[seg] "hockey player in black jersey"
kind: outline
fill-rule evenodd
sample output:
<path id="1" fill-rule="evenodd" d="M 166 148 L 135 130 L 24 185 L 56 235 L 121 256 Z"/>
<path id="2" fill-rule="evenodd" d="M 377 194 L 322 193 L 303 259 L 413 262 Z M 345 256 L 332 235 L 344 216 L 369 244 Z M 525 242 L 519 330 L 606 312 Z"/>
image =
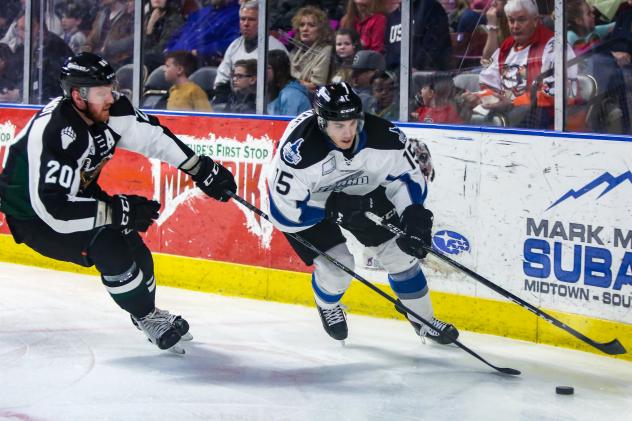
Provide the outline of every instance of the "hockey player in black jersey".
<path id="1" fill-rule="evenodd" d="M 443 335 L 408 316 L 416 334 L 446 344 L 459 336 L 456 328 L 435 318 L 429 297 L 427 283 L 418 259 L 426 257 L 426 251 L 416 243 L 402 238 L 396 239 L 393 234 L 366 218 L 365 212 L 370 211 L 401 227 L 407 233 L 421 239 L 430 246 L 433 214 L 422 205 L 428 192 L 425 180 L 412 152 L 412 146 L 403 133 L 389 121 L 363 112 L 361 101 L 348 84 L 344 82 L 325 86 L 317 90 L 312 110 L 305 112 L 290 122 L 279 144 L 267 181 L 270 198 L 270 216 L 276 227 L 285 232 L 298 234 L 348 267 L 353 268 L 354 258 L 348 249 L 340 226 L 354 235 L 380 263 L 387 272 L 392 289 L 405 305 L 435 326 Z M 292 247 L 307 265 L 314 265 L 312 284 L 316 303 L 325 330 L 333 339 L 344 340 L 348 333 L 346 315 L 340 302 L 351 281 L 351 276 L 287 235 Z"/>
<path id="2" fill-rule="evenodd" d="M 225 190 L 236 191 L 232 173 L 206 156 L 198 156 L 155 118 L 135 109 L 126 97 L 117 95 L 114 69 L 102 57 L 89 53 L 82 53 L 66 60 L 61 70 L 60 81 L 65 96 L 54 99 L 33 117 L 10 148 L 7 163 L 0 177 L 0 209 L 5 215 L 10 230 L 16 242 L 25 244 L 42 255 L 88 267 L 94 265 L 101 274 L 102 282 L 116 303 L 131 315 L 132 321 L 160 349 L 172 348 L 182 339 L 191 339 L 188 323 L 181 317 L 155 307 L 155 285 L 152 254 L 137 232 L 145 232 L 157 217 L 160 206 L 159 202 L 135 195 L 107 194 L 98 185 L 99 172 L 119 147 L 162 160 L 189 174 L 201 191 L 218 200 L 227 201 Z"/>

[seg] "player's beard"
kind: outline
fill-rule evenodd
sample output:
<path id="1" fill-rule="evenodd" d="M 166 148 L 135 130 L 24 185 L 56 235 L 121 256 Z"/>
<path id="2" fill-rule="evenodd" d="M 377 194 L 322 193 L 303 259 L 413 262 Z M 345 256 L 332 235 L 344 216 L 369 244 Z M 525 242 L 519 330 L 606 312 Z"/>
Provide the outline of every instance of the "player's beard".
<path id="1" fill-rule="evenodd" d="M 96 122 L 106 123 L 109 119 L 110 113 L 109 115 L 109 110 L 111 105 L 103 106 L 96 106 L 88 103 L 88 113 L 86 113 L 90 119 Z"/>

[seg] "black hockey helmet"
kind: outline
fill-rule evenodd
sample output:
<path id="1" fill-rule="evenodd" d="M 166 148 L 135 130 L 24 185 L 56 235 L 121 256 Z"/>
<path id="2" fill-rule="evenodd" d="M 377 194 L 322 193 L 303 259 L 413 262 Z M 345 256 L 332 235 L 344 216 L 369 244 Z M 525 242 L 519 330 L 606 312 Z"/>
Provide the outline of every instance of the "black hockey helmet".
<path id="1" fill-rule="evenodd" d="M 115 71 L 107 61 L 101 57 L 95 54 L 87 52 L 82 53 L 67 58 L 62 67 L 60 75 L 60 84 L 66 97 L 70 97 L 72 88 L 86 88 L 114 84 L 116 80 Z M 82 97 L 87 96 L 87 90 L 82 93 Z"/>
<path id="2" fill-rule="evenodd" d="M 326 121 L 341 121 L 357 119 L 363 119 L 362 101 L 347 82 L 340 82 L 323 86 L 317 89 L 313 105 L 314 112 L 319 118 L 319 122 L 324 128 Z"/>

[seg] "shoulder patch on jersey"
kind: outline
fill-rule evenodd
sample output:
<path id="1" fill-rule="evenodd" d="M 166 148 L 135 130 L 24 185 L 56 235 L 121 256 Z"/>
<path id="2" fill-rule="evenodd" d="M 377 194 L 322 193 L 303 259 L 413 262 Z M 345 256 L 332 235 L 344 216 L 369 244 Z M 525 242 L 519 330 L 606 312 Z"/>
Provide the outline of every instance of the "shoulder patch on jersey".
<path id="1" fill-rule="evenodd" d="M 398 140 L 403 144 L 407 143 L 406 142 L 406 138 L 405 134 L 401 131 L 399 127 L 395 126 L 393 126 L 388 128 L 388 130 L 398 136 Z"/>
<path id="2" fill-rule="evenodd" d="M 407 139 L 405 134 L 396 126 L 389 121 L 374 115 L 366 114 L 365 117 L 365 123 L 362 130 L 366 136 L 366 143 L 364 147 L 381 150 L 400 150 L 404 148 Z"/>
<path id="3" fill-rule="evenodd" d="M 300 138 L 292 142 L 286 142 L 283 148 L 282 152 L 284 160 L 289 163 L 295 165 L 299 163 L 302 159 L 299 149 L 301 145 L 304 141 L 304 138 Z"/>
<path id="4" fill-rule="evenodd" d="M 65 151 L 68 148 L 71 143 L 75 141 L 77 136 L 75 132 L 71 126 L 66 126 L 68 127 L 64 127 L 61 131 L 61 141 L 62 147 Z"/>

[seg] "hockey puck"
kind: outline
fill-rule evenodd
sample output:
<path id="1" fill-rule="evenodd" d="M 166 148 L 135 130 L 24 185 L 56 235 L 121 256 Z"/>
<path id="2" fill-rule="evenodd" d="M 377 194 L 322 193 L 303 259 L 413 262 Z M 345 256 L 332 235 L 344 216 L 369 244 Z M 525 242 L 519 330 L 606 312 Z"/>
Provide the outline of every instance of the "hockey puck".
<path id="1" fill-rule="evenodd" d="M 563 395 L 570 395 L 574 394 L 574 388 L 570 386 L 557 386 L 556 389 L 556 394 Z"/>

